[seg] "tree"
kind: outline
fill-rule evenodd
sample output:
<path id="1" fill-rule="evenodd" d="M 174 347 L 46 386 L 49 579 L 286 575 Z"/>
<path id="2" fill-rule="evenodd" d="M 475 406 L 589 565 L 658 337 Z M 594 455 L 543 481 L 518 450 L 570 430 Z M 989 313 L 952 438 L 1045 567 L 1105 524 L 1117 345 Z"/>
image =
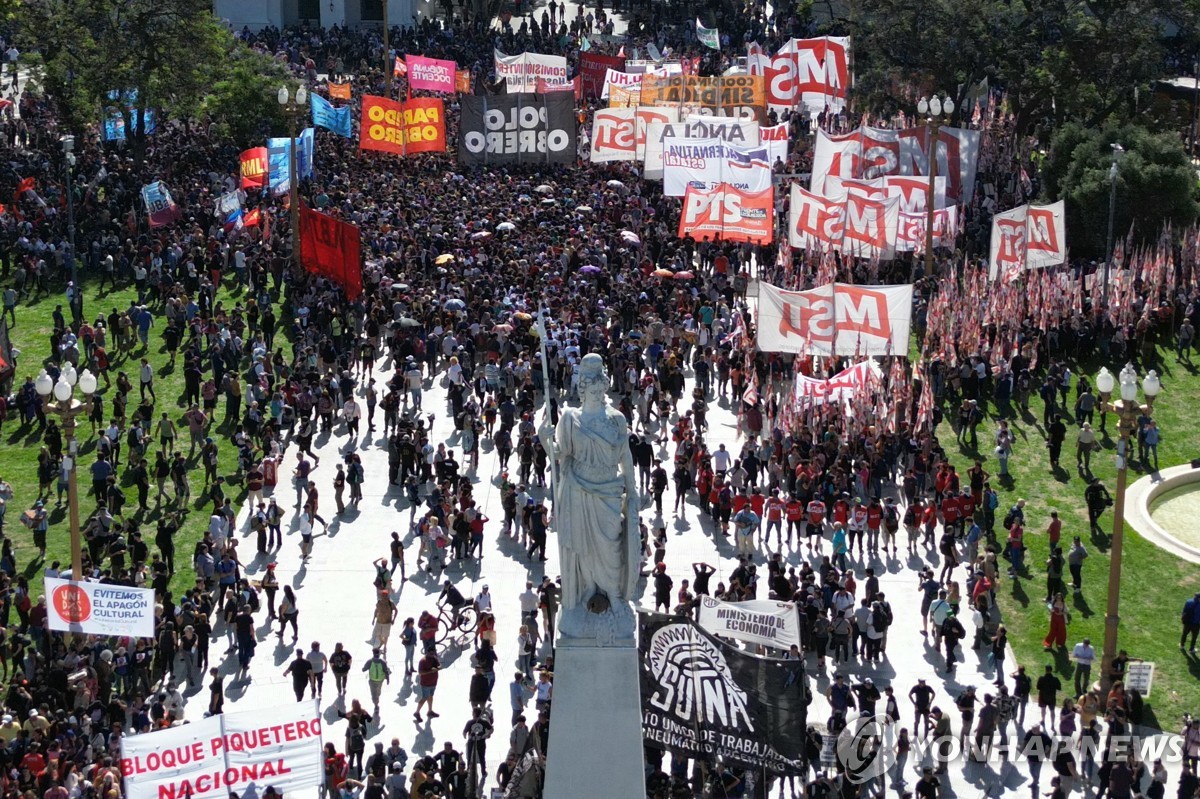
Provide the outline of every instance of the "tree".
<path id="1" fill-rule="evenodd" d="M 238 131 L 255 129 L 279 113 L 270 97 L 285 75 L 281 66 L 237 41 L 211 12 L 211 0 L 41 0 L 20 6 L 21 27 L 30 37 L 28 44 L 42 50 L 45 87 L 73 131 L 96 123 L 111 91 L 136 95 L 137 115 L 126 112 L 126 128 L 137 158 L 144 152 L 146 132 L 130 122 L 135 118 L 144 118 L 145 109 L 156 109 L 163 115 L 188 121 L 206 114 Z M 245 101 L 253 93 L 256 103 Z"/>
<path id="2" fill-rule="evenodd" d="M 1182 142 L 1172 133 L 1154 134 L 1139 126 L 1110 124 L 1096 131 L 1073 122 L 1065 125 L 1056 132 L 1042 170 L 1043 193 L 1049 201 L 1065 200 L 1068 239 L 1072 253 L 1100 258 L 1105 256 L 1110 192 L 1109 174 L 1112 163 L 1112 143 L 1120 144 L 1126 151 L 1120 162 L 1116 183 L 1117 197 L 1113 240 L 1123 239 L 1132 225 L 1135 243 L 1153 242 L 1167 223 L 1178 228 L 1192 224 L 1200 213 L 1196 173 L 1186 156 Z"/>

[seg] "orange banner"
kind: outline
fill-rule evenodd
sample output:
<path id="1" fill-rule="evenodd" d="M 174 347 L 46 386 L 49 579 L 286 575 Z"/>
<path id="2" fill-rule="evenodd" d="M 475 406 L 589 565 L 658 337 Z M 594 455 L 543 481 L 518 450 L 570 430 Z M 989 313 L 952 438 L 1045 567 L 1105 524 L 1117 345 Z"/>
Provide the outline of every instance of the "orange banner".
<path id="1" fill-rule="evenodd" d="M 267 178 L 267 172 L 268 152 L 266 147 L 257 147 L 246 150 L 241 153 L 240 166 L 241 178 L 240 185 L 242 189 L 253 188 L 264 188 Z"/>
<path id="2" fill-rule="evenodd" d="M 643 79 L 641 89 L 641 104 L 657 106 L 683 106 L 682 116 L 700 114 L 756 120 L 762 124 L 766 123 L 767 100 L 764 79 L 761 75 L 746 75 L 711 77 L 700 77 L 692 75 L 677 75 L 661 76 L 648 74 Z"/>
<path id="3" fill-rule="evenodd" d="M 688 186 L 677 232 L 680 238 L 690 235 L 697 240 L 714 240 L 768 244 L 772 241 L 774 229 L 774 201 L 773 186 L 756 193 L 744 192 L 724 182 L 710 191 Z"/>
<path id="4" fill-rule="evenodd" d="M 470 71 L 458 70 L 456 74 L 456 90 L 461 93 L 468 94 L 472 92 L 472 77 Z"/>
<path id="5" fill-rule="evenodd" d="M 334 83 L 330 82 L 328 86 L 329 99 L 351 100 L 351 87 L 349 83 Z"/>
<path id="6" fill-rule="evenodd" d="M 403 103 L 376 96 L 364 95 L 362 99 L 362 108 L 360 130 L 360 149 L 365 150 L 375 150 L 401 155 L 428 152 L 446 152 L 446 129 L 443 99 L 437 98 L 414 98 Z"/>

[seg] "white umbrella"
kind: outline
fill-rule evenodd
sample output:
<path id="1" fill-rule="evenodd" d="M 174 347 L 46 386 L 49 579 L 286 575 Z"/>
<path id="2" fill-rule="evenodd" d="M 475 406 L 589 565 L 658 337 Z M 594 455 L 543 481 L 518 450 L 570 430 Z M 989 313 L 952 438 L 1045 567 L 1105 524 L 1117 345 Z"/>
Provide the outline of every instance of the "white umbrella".
<path id="1" fill-rule="evenodd" d="M 628 230 L 624 230 L 619 234 L 623 241 L 637 245 L 641 244 L 640 238 L 634 233 Z"/>
<path id="2" fill-rule="evenodd" d="M 612 188 L 625 188 L 625 185 L 622 181 L 613 179 L 606 182 L 606 186 Z"/>
<path id="3" fill-rule="evenodd" d="M 512 231 L 516 229 L 516 225 L 511 222 L 506 221 L 499 223 L 496 227 L 496 231 Z"/>
<path id="4" fill-rule="evenodd" d="M 581 205 L 576 207 L 576 211 L 583 213 L 590 213 L 593 211 L 592 207 L 585 205 Z"/>
<path id="5" fill-rule="evenodd" d="M 536 192 L 542 194 L 548 194 L 553 192 L 553 188 L 547 184 L 540 184 L 533 190 Z"/>

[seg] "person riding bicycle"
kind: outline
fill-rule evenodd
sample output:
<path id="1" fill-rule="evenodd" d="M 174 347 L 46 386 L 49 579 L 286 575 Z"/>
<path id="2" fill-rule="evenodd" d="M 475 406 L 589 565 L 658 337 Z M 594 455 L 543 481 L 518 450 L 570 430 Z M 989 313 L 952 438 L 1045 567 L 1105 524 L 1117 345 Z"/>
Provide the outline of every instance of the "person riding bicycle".
<path id="1" fill-rule="evenodd" d="M 456 627 L 460 624 L 461 610 L 468 603 L 466 599 L 450 580 L 446 580 L 438 600 L 439 607 L 444 604 L 449 605 L 453 611 L 453 626 Z"/>

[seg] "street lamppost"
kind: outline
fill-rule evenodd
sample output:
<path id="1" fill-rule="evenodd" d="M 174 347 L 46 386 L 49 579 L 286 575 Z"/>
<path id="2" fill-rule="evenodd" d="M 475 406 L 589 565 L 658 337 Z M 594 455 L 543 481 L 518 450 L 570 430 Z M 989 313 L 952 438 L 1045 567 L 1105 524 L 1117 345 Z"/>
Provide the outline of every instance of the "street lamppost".
<path id="1" fill-rule="evenodd" d="M 298 269 L 301 265 L 300 252 L 300 218 L 298 182 L 297 145 L 297 128 L 300 116 L 304 113 L 308 96 L 304 86 L 299 86 L 291 97 L 286 86 L 281 86 L 277 93 L 277 100 L 289 118 L 289 195 L 292 254 L 293 262 Z"/>
<path id="2" fill-rule="evenodd" d="M 1106 251 L 1106 255 L 1103 272 L 1102 307 L 1106 309 L 1108 305 L 1109 278 L 1113 255 L 1113 231 L 1116 202 L 1116 189 L 1120 162 L 1125 152 L 1124 148 L 1118 143 L 1111 144 L 1112 152 L 1112 160 L 1108 176 L 1110 184 L 1110 195 Z"/>
<path id="3" fill-rule="evenodd" d="M 97 386 L 97 378 L 86 368 L 81 374 L 68 364 L 55 382 L 43 368 L 35 381 L 35 389 L 42 398 L 44 410 L 60 418 L 67 442 L 67 460 L 64 464 L 68 475 L 69 526 L 70 527 L 72 580 L 79 581 L 83 580 L 81 534 L 78 505 L 77 472 L 78 445 L 75 436 L 77 417 L 89 413 Z M 80 389 L 82 400 L 75 397 L 75 387 Z"/>
<path id="4" fill-rule="evenodd" d="M 948 122 L 955 108 L 954 100 L 948 96 L 941 98 L 935 94 L 932 98 L 921 98 L 918 104 L 918 113 L 925 118 L 923 123 L 929 134 L 929 159 L 927 201 L 927 214 L 925 238 L 925 271 L 927 277 L 933 275 L 933 248 L 935 209 L 935 183 L 937 175 L 937 153 L 940 127 L 943 123 Z"/>
<path id="5" fill-rule="evenodd" d="M 1137 374 L 1132 365 L 1128 363 L 1119 375 L 1119 387 L 1115 385 L 1118 381 L 1106 368 L 1101 368 L 1096 380 L 1102 413 L 1113 412 L 1118 417 L 1117 476 L 1112 538 L 1110 548 L 1110 560 L 1104 642 L 1101 663 L 1102 672 L 1100 678 L 1103 697 L 1111 686 L 1111 665 L 1117 654 L 1117 645 L 1119 621 L 1119 595 L 1121 580 L 1124 526 L 1124 513 L 1130 440 L 1137 428 L 1139 414 L 1150 414 L 1155 399 L 1163 388 L 1155 370 L 1150 370 L 1142 382 L 1142 391 L 1146 398 L 1146 405 L 1137 403 L 1138 391 Z M 1118 388 L 1120 400 L 1109 402 L 1114 388 Z"/>

